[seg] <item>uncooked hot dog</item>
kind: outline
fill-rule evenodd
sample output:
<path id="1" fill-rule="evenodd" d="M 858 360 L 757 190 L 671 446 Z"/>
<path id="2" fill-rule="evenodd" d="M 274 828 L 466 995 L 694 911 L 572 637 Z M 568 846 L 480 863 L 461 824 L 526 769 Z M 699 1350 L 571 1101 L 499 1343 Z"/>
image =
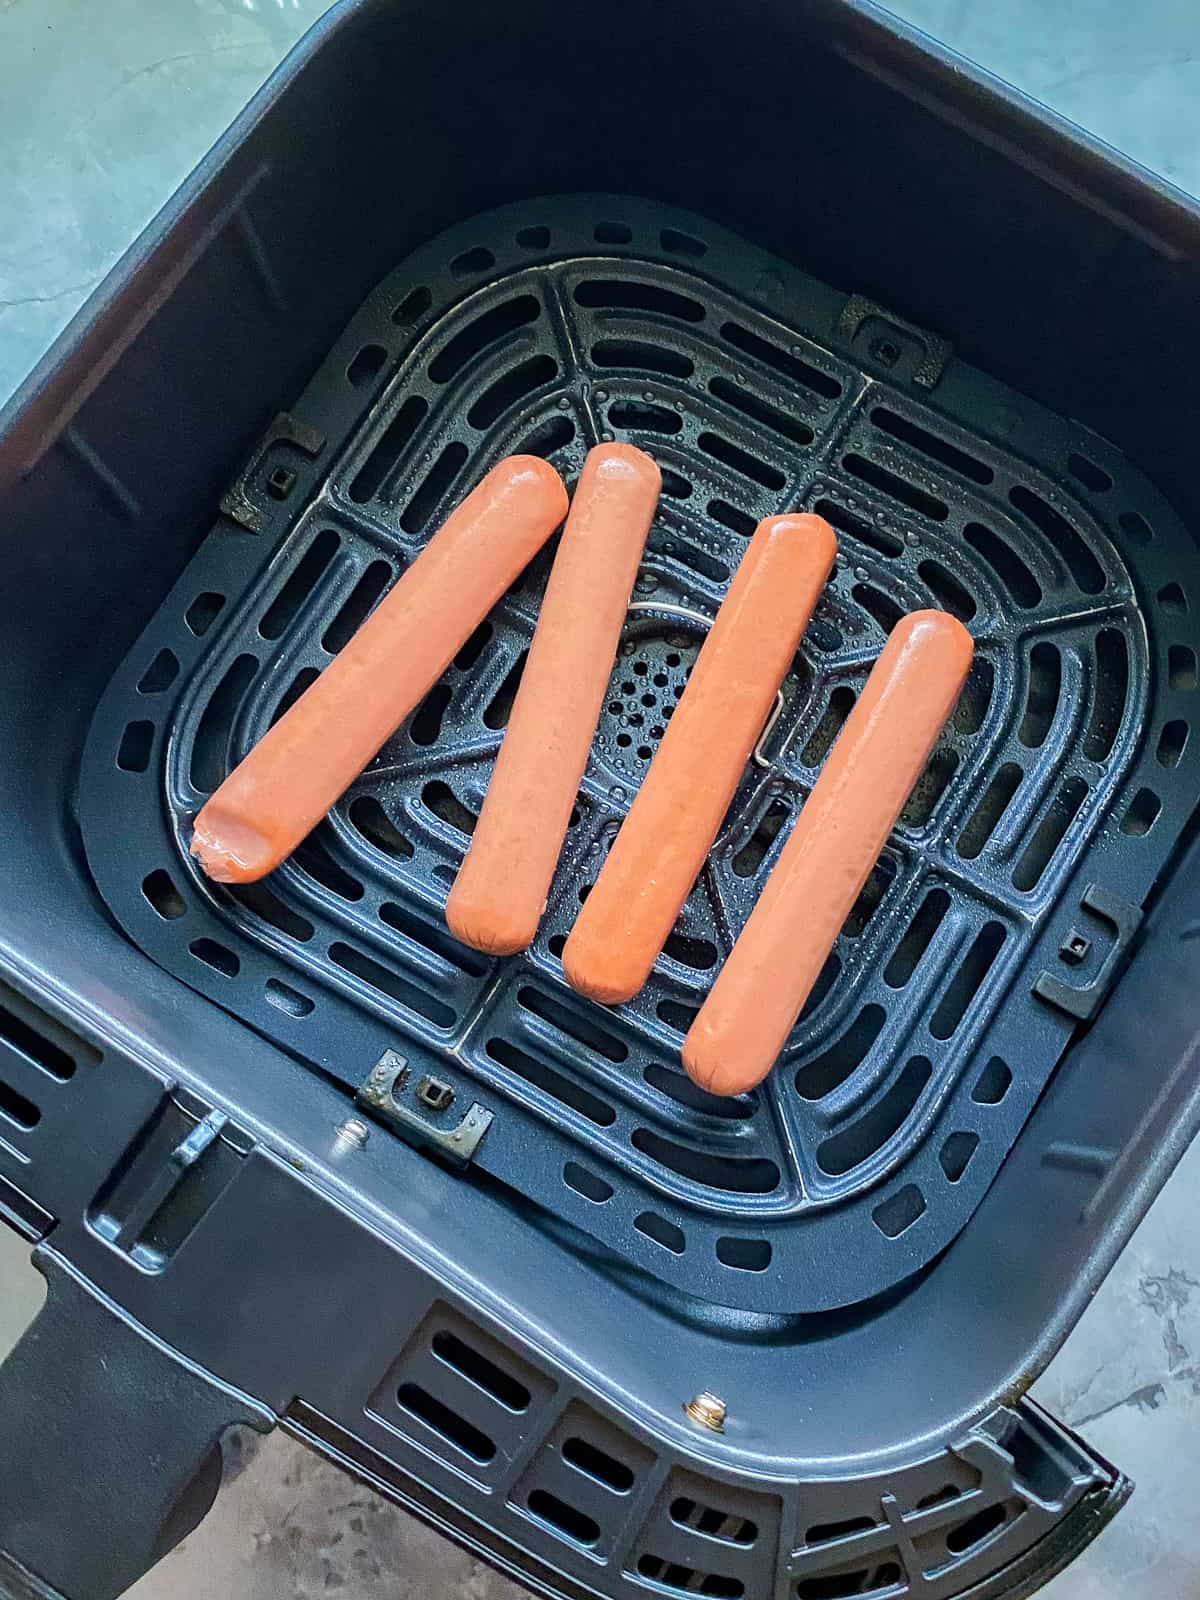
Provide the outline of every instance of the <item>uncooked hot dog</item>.
<path id="1" fill-rule="evenodd" d="M 833 563 L 837 543 L 830 525 L 815 515 L 772 516 L 759 525 L 745 553 L 657 752 L 564 948 L 563 965 L 569 984 L 590 998 L 609 1005 L 629 1000 L 644 984 L 699 873 Z"/>
<path id="2" fill-rule="evenodd" d="M 489 954 L 508 955 L 528 947 L 536 934 L 587 759 L 637 570 L 659 495 L 662 476 L 652 458 L 623 442 L 595 446 L 586 458 L 547 587 L 523 674 L 473 839 L 446 905 L 447 924 L 458 939 Z"/>
<path id="3" fill-rule="evenodd" d="M 496 465 L 456 509 L 385 598 L 328 667 L 215 791 L 197 817 L 192 848 L 207 875 L 220 882 L 251 882 L 262 877 L 281 863 L 325 814 L 437 680 L 470 634 L 557 526 L 566 512 L 566 493 L 558 474 L 541 458 L 516 455 Z"/>
<path id="4" fill-rule="evenodd" d="M 748 1090 L 766 1076 L 785 1043 L 845 921 L 958 698 L 972 660 L 972 638 L 956 619 L 938 611 L 910 613 L 895 627 L 804 806 L 761 895 L 683 1043 L 683 1062 L 691 1078 L 710 1092 L 731 1096 Z"/>

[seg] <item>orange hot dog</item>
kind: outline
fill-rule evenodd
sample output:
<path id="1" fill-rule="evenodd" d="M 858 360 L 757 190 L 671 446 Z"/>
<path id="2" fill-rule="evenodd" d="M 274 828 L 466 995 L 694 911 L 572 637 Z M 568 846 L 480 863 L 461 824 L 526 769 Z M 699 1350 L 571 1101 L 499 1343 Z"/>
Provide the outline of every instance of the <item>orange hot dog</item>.
<path id="1" fill-rule="evenodd" d="M 828 523 L 814 515 L 784 515 L 763 520 L 749 544 L 651 765 L 563 950 L 565 976 L 576 990 L 603 1004 L 628 1001 L 643 986 L 701 869 L 833 563 L 837 541 Z"/>
<path id="2" fill-rule="evenodd" d="M 548 584 L 523 675 L 473 838 L 446 905 L 446 921 L 458 940 L 490 954 L 509 955 L 526 948 L 535 937 L 588 756 L 637 569 L 658 500 L 662 476 L 652 458 L 632 446 L 614 442 L 593 447 L 586 458 Z"/>
<path id="3" fill-rule="evenodd" d="M 958 698 L 973 658 L 973 641 L 963 626 L 945 612 L 925 611 L 909 614 L 895 627 L 804 806 L 759 899 L 684 1041 L 683 1061 L 689 1076 L 710 1092 L 731 1096 L 748 1090 L 764 1078 L 784 1046 L 829 953 Z"/>
<path id="4" fill-rule="evenodd" d="M 325 671 L 266 734 L 208 800 L 196 820 L 192 849 L 209 877 L 220 882 L 254 882 L 278 866 L 320 820 L 442 674 L 459 648 L 560 522 L 566 510 L 566 492 L 556 472 L 541 458 L 517 455 L 499 463 L 464 500 Z"/>

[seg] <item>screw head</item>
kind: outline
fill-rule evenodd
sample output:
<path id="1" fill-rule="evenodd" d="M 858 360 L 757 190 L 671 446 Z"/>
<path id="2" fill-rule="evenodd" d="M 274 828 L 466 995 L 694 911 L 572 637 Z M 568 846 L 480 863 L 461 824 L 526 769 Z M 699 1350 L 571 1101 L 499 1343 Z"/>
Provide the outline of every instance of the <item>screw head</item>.
<path id="1" fill-rule="evenodd" d="M 369 1127 L 358 1118 L 349 1118 L 336 1126 L 335 1148 L 341 1151 L 363 1148 L 369 1139 Z"/>
<path id="2" fill-rule="evenodd" d="M 683 1405 L 683 1410 L 690 1420 L 707 1430 L 719 1433 L 724 1431 L 727 1414 L 726 1403 L 719 1397 L 707 1391 L 701 1391 Z"/>

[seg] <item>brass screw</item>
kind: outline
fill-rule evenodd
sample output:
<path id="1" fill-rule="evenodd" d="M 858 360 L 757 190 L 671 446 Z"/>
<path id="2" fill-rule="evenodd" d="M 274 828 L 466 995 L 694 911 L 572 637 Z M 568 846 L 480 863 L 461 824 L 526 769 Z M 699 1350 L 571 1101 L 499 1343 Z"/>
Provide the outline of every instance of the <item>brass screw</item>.
<path id="1" fill-rule="evenodd" d="M 718 1434 L 724 1431 L 727 1412 L 726 1404 L 722 1399 L 708 1391 L 701 1391 L 683 1405 L 684 1413 L 696 1424 Z"/>

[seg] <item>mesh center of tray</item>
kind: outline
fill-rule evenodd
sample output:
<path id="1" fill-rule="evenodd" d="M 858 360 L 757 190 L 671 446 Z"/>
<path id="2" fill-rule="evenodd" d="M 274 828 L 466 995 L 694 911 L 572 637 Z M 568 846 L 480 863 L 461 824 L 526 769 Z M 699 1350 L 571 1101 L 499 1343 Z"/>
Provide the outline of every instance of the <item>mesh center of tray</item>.
<path id="1" fill-rule="evenodd" d="M 1154 831 L 1171 782 L 1194 785 L 1186 720 L 1166 713 L 1197 664 L 1191 646 L 1159 632 L 1176 598 L 1137 575 L 1138 551 L 1064 475 L 1065 451 L 1037 464 L 934 410 L 918 388 L 888 382 L 829 327 L 831 293 L 778 263 L 773 281 L 718 230 L 641 231 L 622 255 L 597 246 L 583 205 L 567 201 L 546 258 L 529 263 L 515 212 L 428 247 L 375 293 L 305 399 L 356 379 L 355 347 L 406 345 L 379 395 L 273 556 L 219 526 L 101 712 L 126 730 L 169 698 L 164 755 L 149 761 L 148 827 L 165 841 L 130 891 L 110 887 L 94 829 L 88 855 L 116 912 L 164 964 L 351 1085 L 389 1041 L 440 1057 L 498 1117 L 479 1154 L 515 1190 L 701 1296 L 738 1304 L 805 1225 L 824 1248 L 888 1252 L 909 1230 L 960 1227 L 1014 1138 L 1072 1027 L 1030 994 L 1080 863 L 1128 887 L 1153 880 L 1173 842 L 1169 826 Z M 552 552 L 540 555 L 329 819 L 266 884 L 232 894 L 202 884 L 185 856 L 191 820 L 206 794 L 329 660 L 461 495 L 503 453 L 545 454 L 572 481 L 591 442 L 627 437 L 661 462 L 665 488 L 543 928 L 528 958 L 497 964 L 455 944 L 440 917 L 514 699 Z M 955 612 L 975 633 L 978 657 L 960 706 L 846 925 L 784 1058 L 761 1091 L 727 1102 L 703 1094 L 681 1074 L 678 1046 L 891 627 L 904 611 L 931 604 Z M 565 935 L 671 716 L 712 616 L 759 517 L 791 508 L 819 510 L 839 531 L 838 567 L 783 687 L 783 711 L 745 775 L 713 855 L 645 992 L 615 1013 L 589 1005 L 565 988 L 558 958 Z M 228 597 L 219 622 L 207 621 L 189 674 L 148 692 L 157 649 L 178 653 L 205 593 Z M 189 908 L 187 927 L 153 898 L 155 869 Z M 545 1135 L 507 1150 L 516 1121 Z M 1118 512 L 1140 518 L 1123 485 Z M 1101 952 L 1105 928 L 1082 929 Z M 781 1307 L 804 1297 L 782 1285 Z"/>

